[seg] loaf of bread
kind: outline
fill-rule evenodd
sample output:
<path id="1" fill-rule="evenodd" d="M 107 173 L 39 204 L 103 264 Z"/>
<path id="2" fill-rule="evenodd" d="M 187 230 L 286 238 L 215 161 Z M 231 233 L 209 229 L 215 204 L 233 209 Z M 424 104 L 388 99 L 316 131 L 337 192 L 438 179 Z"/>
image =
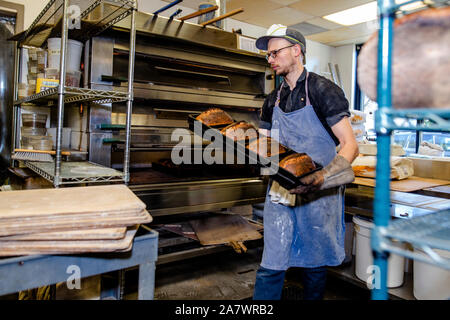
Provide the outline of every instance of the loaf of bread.
<path id="1" fill-rule="evenodd" d="M 404 16 L 396 20 L 394 24 L 394 32 L 392 70 L 392 103 L 394 108 L 449 108 L 450 102 L 450 6 L 440 8 L 431 8 Z M 371 100 L 376 101 L 377 97 L 377 62 L 378 32 L 375 32 L 363 46 L 358 57 L 358 67 L 357 71 L 358 83 L 361 89 Z"/>
<path id="2" fill-rule="evenodd" d="M 266 157 L 270 157 L 281 154 L 285 153 L 287 151 L 286 148 L 277 141 L 268 137 L 263 136 L 258 139 L 251 142 L 249 144 L 247 147 L 250 150 L 256 153 L 261 156 Z"/>
<path id="3" fill-rule="evenodd" d="M 221 133 L 232 139 L 236 141 L 240 141 L 248 139 L 252 139 L 257 138 L 258 135 L 257 130 L 252 124 L 244 121 L 240 121 L 235 123 L 234 123 L 222 129 L 221 128 Z"/>
<path id="4" fill-rule="evenodd" d="M 301 176 L 315 169 L 316 167 L 312 159 L 307 154 L 303 153 L 296 153 L 288 156 L 281 160 L 279 164 L 280 167 L 290 172 L 296 176 Z"/>
<path id="5" fill-rule="evenodd" d="M 211 108 L 203 112 L 198 116 L 197 115 L 196 120 L 200 121 L 206 125 L 211 126 L 228 125 L 234 122 L 231 116 L 227 113 L 221 109 L 217 108 Z"/>

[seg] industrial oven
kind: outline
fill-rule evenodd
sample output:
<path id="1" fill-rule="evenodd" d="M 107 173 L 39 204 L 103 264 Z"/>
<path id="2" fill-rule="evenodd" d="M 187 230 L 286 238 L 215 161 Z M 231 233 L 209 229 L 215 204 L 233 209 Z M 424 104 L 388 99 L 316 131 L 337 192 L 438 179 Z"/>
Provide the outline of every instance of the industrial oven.
<path id="1" fill-rule="evenodd" d="M 274 87 L 273 74 L 264 56 L 258 53 L 238 49 L 239 43 L 249 38 L 240 39 L 241 35 L 217 29 L 138 12 L 136 18 L 137 37 L 136 46 L 134 88 L 130 153 L 130 179 L 129 186 L 147 205 L 149 211 L 158 223 L 159 217 L 179 214 L 215 211 L 236 206 L 260 203 L 264 201 L 268 181 L 256 170 L 245 165 L 208 164 L 202 163 L 174 165 L 171 160 L 172 148 L 178 144 L 172 137 L 174 130 L 184 129 L 190 136 L 192 152 L 206 146 L 208 142 L 189 131 L 188 116 L 198 114 L 211 107 L 223 108 L 235 119 L 248 121 L 257 126 L 264 98 Z M 122 170 L 125 140 L 126 104 L 110 104 L 91 104 L 88 110 L 81 110 L 80 122 L 77 118 L 76 111 L 67 110 L 72 127 L 80 127 L 80 149 L 89 149 L 89 161 Z M 127 78 L 129 46 L 129 22 L 125 19 L 100 37 L 93 38 L 85 47 L 85 84 L 94 89 L 127 89 Z"/>

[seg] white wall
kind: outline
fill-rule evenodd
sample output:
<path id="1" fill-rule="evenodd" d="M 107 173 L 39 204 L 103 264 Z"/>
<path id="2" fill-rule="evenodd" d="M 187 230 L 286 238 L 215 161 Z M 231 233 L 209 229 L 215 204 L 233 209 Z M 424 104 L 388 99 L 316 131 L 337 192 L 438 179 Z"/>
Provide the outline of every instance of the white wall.
<path id="1" fill-rule="evenodd" d="M 48 0 L 5 0 L 5 1 L 13 3 L 20 4 L 24 5 L 24 29 L 28 28 L 32 23 L 48 2 Z"/>
<path id="2" fill-rule="evenodd" d="M 356 72 L 355 68 L 356 64 L 355 45 L 352 44 L 333 48 L 332 64 L 338 64 L 339 70 L 343 89 L 348 100 L 350 104 L 350 108 L 354 109 L 355 78 Z"/>

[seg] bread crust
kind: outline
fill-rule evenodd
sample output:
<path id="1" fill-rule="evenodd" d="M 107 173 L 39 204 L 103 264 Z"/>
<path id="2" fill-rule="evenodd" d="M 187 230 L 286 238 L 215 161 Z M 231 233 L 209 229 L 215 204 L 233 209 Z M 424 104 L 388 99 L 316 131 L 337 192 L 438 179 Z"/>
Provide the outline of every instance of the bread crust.
<path id="1" fill-rule="evenodd" d="M 279 164 L 280 167 L 290 172 L 296 176 L 301 176 L 315 169 L 316 167 L 312 159 L 307 154 L 303 153 L 296 153 L 288 156 L 281 160 Z"/>

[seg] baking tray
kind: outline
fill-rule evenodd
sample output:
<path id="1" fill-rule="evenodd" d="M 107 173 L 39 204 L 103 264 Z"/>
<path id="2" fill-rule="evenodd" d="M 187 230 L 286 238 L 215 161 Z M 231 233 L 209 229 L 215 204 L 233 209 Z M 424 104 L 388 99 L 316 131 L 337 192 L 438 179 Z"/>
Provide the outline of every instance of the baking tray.
<path id="1" fill-rule="evenodd" d="M 235 150 L 237 155 L 243 155 L 247 163 L 251 165 L 255 164 L 261 167 L 271 168 L 276 172 L 270 176 L 283 187 L 289 190 L 303 184 L 299 181 L 304 177 L 322 169 L 322 165 L 314 161 L 313 161 L 316 167 L 315 169 L 303 175 L 297 177 L 283 168 L 279 167 L 278 163 L 285 157 L 296 152 L 293 150 L 286 147 L 287 151 L 278 157 L 274 156 L 261 161 L 261 156 L 247 148 L 246 147 L 250 141 L 236 141 L 221 134 L 220 130 L 229 125 L 215 126 L 209 126 L 197 120 L 195 115 L 189 115 L 188 117 L 189 129 L 196 134 L 200 134 L 203 139 L 205 130 L 211 130 L 211 136 L 215 138 L 223 139 L 223 150 L 227 150 L 227 148 Z M 201 128 L 201 132 L 195 132 L 194 129 L 196 125 Z"/>

